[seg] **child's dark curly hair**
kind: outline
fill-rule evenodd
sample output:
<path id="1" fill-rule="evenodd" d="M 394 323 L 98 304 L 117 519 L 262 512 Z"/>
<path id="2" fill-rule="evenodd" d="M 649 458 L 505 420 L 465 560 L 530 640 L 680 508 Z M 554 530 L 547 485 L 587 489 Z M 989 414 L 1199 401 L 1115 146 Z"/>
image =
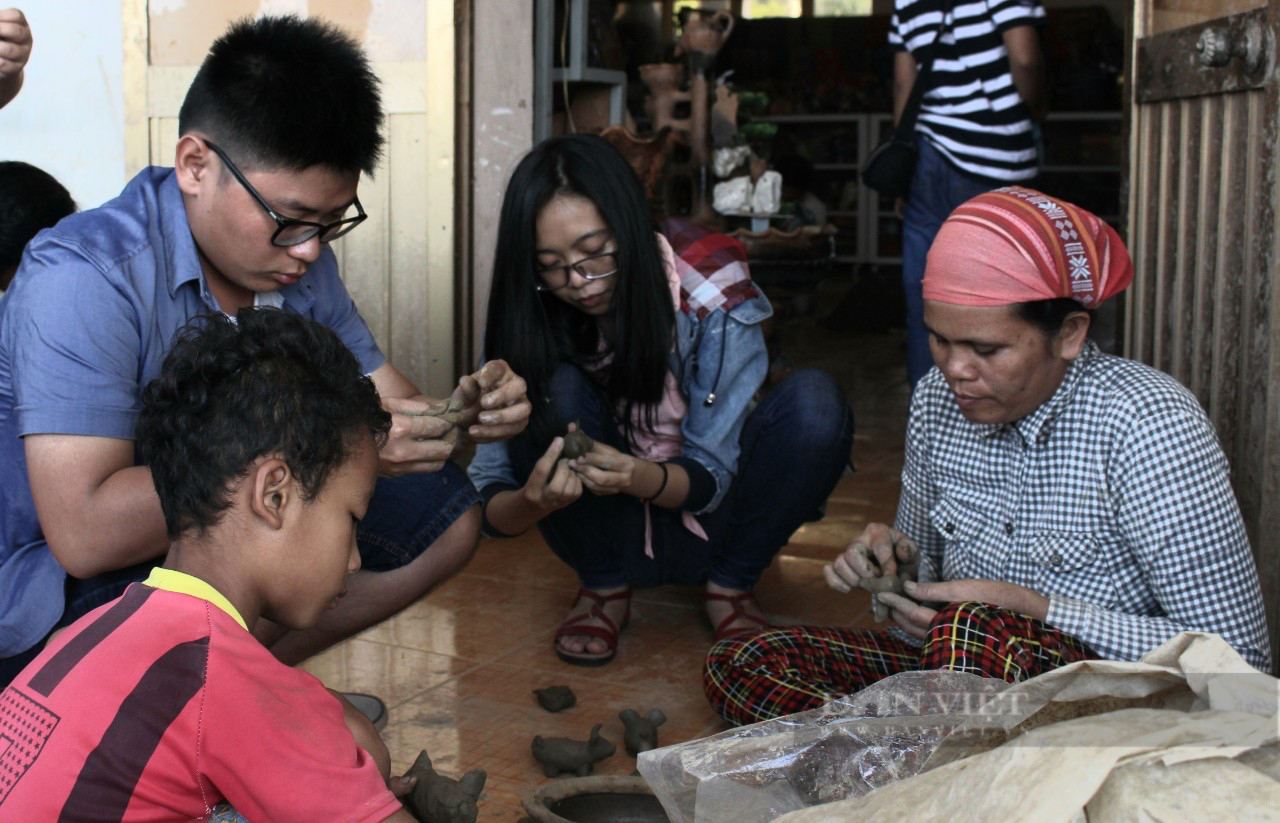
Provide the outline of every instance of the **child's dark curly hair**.
<path id="1" fill-rule="evenodd" d="M 197 317 L 183 329 L 165 361 L 161 374 L 146 387 L 136 436 L 139 453 L 151 471 L 171 539 L 192 528 L 204 530 L 216 524 L 230 504 L 234 487 L 248 472 L 253 461 L 267 454 L 281 457 L 298 480 L 304 500 L 317 496 L 332 473 L 346 461 L 362 435 L 370 434 L 381 444 L 390 426 L 390 417 L 381 405 L 376 389 L 345 345 L 326 327 L 290 312 L 263 308 L 240 310 L 234 322 L 221 314 Z"/>

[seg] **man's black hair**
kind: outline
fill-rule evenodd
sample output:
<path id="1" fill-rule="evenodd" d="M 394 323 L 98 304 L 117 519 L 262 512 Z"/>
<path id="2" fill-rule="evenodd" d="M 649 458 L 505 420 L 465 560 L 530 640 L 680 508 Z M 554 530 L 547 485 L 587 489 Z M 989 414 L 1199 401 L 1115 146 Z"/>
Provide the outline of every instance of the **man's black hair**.
<path id="1" fill-rule="evenodd" d="M 1092 324 L 1096 311 L 1088 308 L 1073 298 L 1053 298 L 1042 300 L 1024 302 L 1013 305 L 1019 317 L 1035 326 L 1050 337 L 1056 335 L 1069 315 L 1079 312 L 1086 312 Z"/>
<path id="2" fill-rule="evenodd" d="M 53 177 L 43 170 L 23 162 L 0 162 L 0 272 L 17 265 L 26 245 L 42 229 L 51 227 L 64 217 L 76 211 L 76 205 L 69 192 Z"/>
<path id="3" fill-rule="evenodd" d="M 319 164 L 339 171 L 372 173 L 381 154 L 383 114 L 378 82 L 360 46 L 347 34 L 325 22 L 288 15 L 239 20 L 214 42 L 187 93 L 179 114 L 179 134 L 201 131 L 221 147 L 243 168 L 298 171 Z"/>
<path id="4" fill-rule="evenodd" d="M 153 478 L 171 540 L 189 529 L 204 530 L 216 524 L 230 504 L 236 483 L 245 477 L 256 458 L 278 455 L 296 476 L 304 499 L 314 499 L 332 473 L 346 461 L 363 433 L 382 443 L 391 423 L 371 380 L 364 375 L 356 359 L 332 331 L 297 314 L 270 308 L 240 310 L 234 322 L 220 314 L 201 315 L 184 327 L 164 363 L 160 376 L 146 386 L 136 436 L 138 449 Z"/>

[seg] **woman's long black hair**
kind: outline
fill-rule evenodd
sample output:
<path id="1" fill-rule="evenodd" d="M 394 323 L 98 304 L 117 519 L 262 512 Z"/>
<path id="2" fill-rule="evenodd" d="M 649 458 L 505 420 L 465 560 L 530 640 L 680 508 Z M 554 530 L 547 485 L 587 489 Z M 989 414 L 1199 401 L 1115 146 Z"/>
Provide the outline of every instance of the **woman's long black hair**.
<path id="1" fill-rule="evenodd" d="M 641 407 L 645 427 L 653 428 L 653 409 L 661 399 L 674 332 L 674 310 L 649 206 L 633 170 L 623 156 L 603 138 L 575 133 L 551 138 L 537 145 L 517 166 L 506 189 L 500 218 L 485 336 L 485 357 L 505 359 L 526 382 L 533 407 L 530 428 L 536 444 L 545 444 L 568 424 L 551 413 L 548 388 L 553 372 L 562 361 L 587 367 L 599 361 L 599 334 L 594 319 L 549 293 L 537 291 L 536 220 L 543 207 L 558 194 L 579 195 L 593 202 L 615 237 L 619 269 L 609 312 L 613 322 L 614 339 L 605 352 L 613 355 L 611 366 L 599 372 L 600 385 L 613 407 L 624 406 L 623 429 L 630 437 L 634 410 Z"/>

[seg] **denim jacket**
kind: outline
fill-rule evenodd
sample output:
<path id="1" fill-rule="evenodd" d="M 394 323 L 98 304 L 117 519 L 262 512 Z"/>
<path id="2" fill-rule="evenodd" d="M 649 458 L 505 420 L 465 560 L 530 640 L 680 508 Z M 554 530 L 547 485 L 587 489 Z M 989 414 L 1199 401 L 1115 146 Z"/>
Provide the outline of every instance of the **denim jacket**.
<path id="1" fill-rule="evenodd" d="M 675 347 L 668 360 L 689 408 L 682 425 L 683 445 L 681 457 L 695 461 L 710 473 L 717 489 L 708 503 L 693 514 L 714 511 L 727 492 L 737 470 L 740 448 L 740 436 L 755 394 L 767 376 L 768 356 L 760 323 L 772 315 L 772 306 L 759 288 L 748 282 L 744 260 L 736 283 L 751 286 L 740 299 L 731 299 L 708 311 L 706 304 L 720 301 L 699 301 L 699 294 L 705 296 L 712 279 L 687 266 L 681 267 L 682 299 L 676 314 Z M 515 478 L 504 442 L 479 444 L 467 473 L 480 491 L 495 483 L 517 489 L 525 480 Z"/>

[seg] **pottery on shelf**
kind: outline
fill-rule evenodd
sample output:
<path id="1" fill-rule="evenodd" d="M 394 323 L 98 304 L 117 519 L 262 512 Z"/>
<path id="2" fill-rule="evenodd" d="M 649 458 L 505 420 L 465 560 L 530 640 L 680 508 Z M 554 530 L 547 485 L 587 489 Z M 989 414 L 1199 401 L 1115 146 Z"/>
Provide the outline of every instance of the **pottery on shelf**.
<path id="1" fill-rule="evenodd" d="M 718 52 L 731 33 L 734 25 L 734 17 L 730 12 L 721 10 L 713 13 L 706 13 L 695 11 L 690 12 L 675 50 L 676 57 L 687 54 L 714 55 Z"/>

